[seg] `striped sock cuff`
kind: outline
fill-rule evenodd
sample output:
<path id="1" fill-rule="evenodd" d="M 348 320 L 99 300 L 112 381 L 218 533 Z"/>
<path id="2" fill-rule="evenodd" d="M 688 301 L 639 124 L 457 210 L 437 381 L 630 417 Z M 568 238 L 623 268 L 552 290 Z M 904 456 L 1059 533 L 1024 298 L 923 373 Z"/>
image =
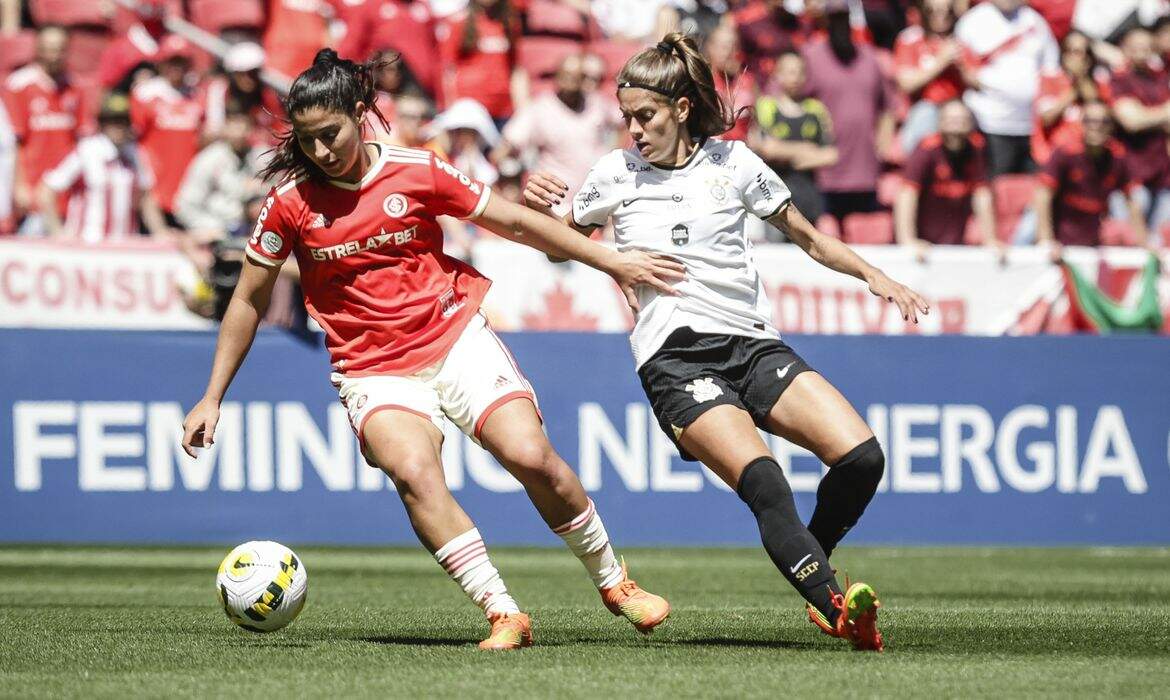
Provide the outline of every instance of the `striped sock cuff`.
<path id="1" fill-rule="evenodd" d="M 450 576 L 455 577 L 468 568 L 479 563 L 487 558 L 486 547 L 477 529 L 473 528 L 448 542 L 435 553 L 435 558 L 438 562 Z"/>
<path id="2" fill-rule="evenodd" d="M 596 509 L 592 499 L 588 499 L 587 509 L 567 523 L 553 529 L 554 533 L 562 536 L 573 531 L 585 526 L 592 518 L 596 513 Z"/>

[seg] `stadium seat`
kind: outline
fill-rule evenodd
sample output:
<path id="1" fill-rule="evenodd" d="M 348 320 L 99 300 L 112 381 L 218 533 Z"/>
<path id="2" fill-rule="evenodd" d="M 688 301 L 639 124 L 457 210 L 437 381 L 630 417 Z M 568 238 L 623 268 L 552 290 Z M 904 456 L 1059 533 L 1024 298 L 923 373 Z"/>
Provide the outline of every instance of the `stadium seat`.
<path id="1" fill-rule="evenodd" d="M 5 76 L 14 70 L 32 61 L 35 50 L 35 32 L 31 30 L 25 30 L 12 35 L 0 35 L 0 76 Z"/>
<path id="2" fill-rule="evenodd" d="M 107 12 L 106 4 L 101 2 L 86 2 L 75 0 L 29 0 L 29 12 L 36 25 L 55 24 L 68 27 L 85 26 L 108 27 L 112 17 L 112 13 Z"/>
<path id="3" fill-rule="evenodd" d="M 265 17 L 263 3 L 259 0 L 191 0 L 188 4 L 190 19 L 196 25 L 214 34 L 218 34 L 226 29 L 235 29 L 239 28 L 258 29 L 263 27 Z"/>
<path id="4" fill-rule="evenodd" d="M 586 49 L 588 53 L 599 55 L 604 61 L 606 68 L 606 82 L 613 82 L 626 61 L 642 49 L 644 45 L 634 42 L 606 41 L 596 41 L 589 44 Z"/>
<path id="5" fill-rule="evenodd" d="M 522 37 L 517 45 L 518 64 L 526 70 L 533 81 L 538 81 L 553 76 L 566 56 L 582 53 L 584 45 L 578 41 L 555 37 Z"/>
<path id="6" fill-rule="evenodd" d="M 842 240 L 847 243 L 869 245 L 883 245 L 893 243 L 894 239 L 893 221 L 891 213 L 885 212 L 876 212 L 874 213 L 857 213 L 846 216 L 842 224 Z"/>
<path id="7" fill-rule="evenodd" d="M 1031 175 L 1003 175 L 993 180 L 992 184 L 998 228 L 997 235 L 1002 241 L 1009 242 L 1022 214 L 1032 205 L 1035 189 L 1035 178 Z"/>
<path id="8" fill-rule="evenodd" d="M 530 0 L 526 15 L 526 35 L 548 35 L 585 40 L 589 29 L 588 19 L 572 7 L 555 0 Z"/>

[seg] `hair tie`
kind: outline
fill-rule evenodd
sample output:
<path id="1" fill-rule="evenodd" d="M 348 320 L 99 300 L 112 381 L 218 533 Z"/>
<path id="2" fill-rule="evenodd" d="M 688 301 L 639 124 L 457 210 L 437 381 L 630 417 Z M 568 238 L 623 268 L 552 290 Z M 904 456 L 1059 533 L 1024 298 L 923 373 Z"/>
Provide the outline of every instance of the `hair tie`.
<path id="1" fill-rule="evenodd" d="M 657 44 L 656 48 L 661 51 L 669 55 L 673 55 L 679 47 L 671 43 L 664 41 L 662 41 Z"/>

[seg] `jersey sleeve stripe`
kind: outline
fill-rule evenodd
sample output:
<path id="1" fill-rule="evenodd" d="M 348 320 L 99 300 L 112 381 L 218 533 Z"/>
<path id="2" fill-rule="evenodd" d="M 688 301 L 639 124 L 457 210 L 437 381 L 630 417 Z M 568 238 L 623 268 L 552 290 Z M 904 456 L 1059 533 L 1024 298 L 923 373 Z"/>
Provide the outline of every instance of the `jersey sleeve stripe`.
<path id="1" fill-rule="evenodd" d="M 789 205 L 792 201 L 791 197 L 781 202 L 771 213 L 761 218 L 766 220 L 770 219 L 780 213 L 785 207 Z"/>
<path id="2" fill-rule="evenodd" d="M 250 247 L 246 247 L 246 256 L 259 264 L 266 267 L 273 267 L 278 266 L 283 263 L 283 260 L 279 260 L 266 257 Z"/>
<path id="3" fill-rule="evenodd" d="M 491 192 L 490 188 L 485 185 L 479 200 L 475 208 L 465 219 L 472 219 L 480 216 L 486 208 Z"/>
<path id="4" fill-rule="evenodd" d="M 278 196 L 282 195 L 294 187 L 307 178 L 303 176 L 292 179 L 281 185 L 276 189 L 276 193 Z"/>

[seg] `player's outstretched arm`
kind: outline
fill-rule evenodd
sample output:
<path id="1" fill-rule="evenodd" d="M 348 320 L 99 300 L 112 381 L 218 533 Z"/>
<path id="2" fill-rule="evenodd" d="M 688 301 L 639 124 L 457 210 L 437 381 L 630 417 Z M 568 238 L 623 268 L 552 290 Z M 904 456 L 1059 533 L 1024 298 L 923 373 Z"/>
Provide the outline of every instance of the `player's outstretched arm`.
<path id="1" fill-rule="evenodd" d="M 650 286 L 664 294 L 677 294 L 671 284 L 684 278 L 685 268 L 682 264 L 664 255 L 636 250 L 618 252 L 582 236 L 560 221 L 499 197 L 492 196 L 485 209 L 475 222 L 505 238 L 534 248 L 552 256 L 576 260 L 606 273 L 617 281 L 634 312 L 640 311 L 634 288 L 640 285 Z"/>
<path id="2" fill-rule="evenodd" d="M 834 238 L 821 233 L 802 215 L 794 204 L 790 203 L 769 219 L 769 223 L 783 230 L 790 239 L 819 263 L 829 268 L 855 277 L 867 283 L 872 293 L 898 305 L 904 319 L 918 322 L 917 313 L 929 314 L 929 306 L 919 294 L 885 275 L 881 270 L 869 264 L 845 244 Z"/>
<path id="3" fill-rule="evenodd" d="M 534 172 L 529 174 L 523 194 L 525 206 L 553 218 L 558 218 L 551 208 L 562 202 L 568 195 L 568 186 L 563 180 L 547 172 Z M 596 227 L 580 227 L 575 224 L 571 214 L 566 214 L 561 220 L 571 228 L 586 236 L 590 236 Z M 549 259 L 553 262 L 565 262 L 565 258 L 549 255 Z"/>
<path id="4" fill-rule="evenodd" d="M 219 416 L 222 399 L 248 351 L 255 336 L 256 330 L 269 305 L 273 288 L 279 275 L 280 265 L 263 266 L 246 257 L 240 277 L 221 323 L 209 382 L 204 396 L 189 412 L 184 422 L 183 449 L 192 457 L 196 457 L 196 448 L 213 445 L 214 432 Z"/>

